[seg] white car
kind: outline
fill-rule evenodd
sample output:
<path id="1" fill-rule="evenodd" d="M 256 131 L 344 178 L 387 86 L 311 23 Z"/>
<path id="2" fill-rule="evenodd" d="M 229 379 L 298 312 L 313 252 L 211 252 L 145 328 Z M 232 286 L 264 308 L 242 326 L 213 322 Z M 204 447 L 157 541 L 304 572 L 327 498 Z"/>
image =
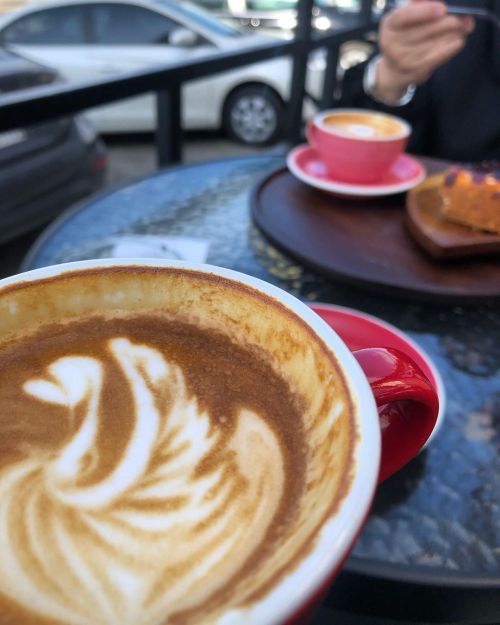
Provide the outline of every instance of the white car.
<path id="1" fill-rule="evenodd" d="M 272 39 L 266 36 L 243 33 L 223 23 L 189 2 L 169 0 L 63 0 L 32 5 L 0 17 L 0 44 L 57 70 L 70 81 L 78 81 L 192 59 L 194 64 L 197 58 L 219 51 L 241 50 Z M 291 59 L 283 57 L 188 82 L 183 87 L 182 123 L 184 128 L 224 129 L 230 137 L 248 144 L 263 145 L 276 141 L 280 134 L 285 104 L 288 98 L 292 67 Z M 152 95 L 144 95 L 94 109 L 88 115 L 101 132 L 120 132 L 149 131 L 155 128 L 155 103 Z M 308 74 L 308 87 L 318 94 L 321 69 Z"/>

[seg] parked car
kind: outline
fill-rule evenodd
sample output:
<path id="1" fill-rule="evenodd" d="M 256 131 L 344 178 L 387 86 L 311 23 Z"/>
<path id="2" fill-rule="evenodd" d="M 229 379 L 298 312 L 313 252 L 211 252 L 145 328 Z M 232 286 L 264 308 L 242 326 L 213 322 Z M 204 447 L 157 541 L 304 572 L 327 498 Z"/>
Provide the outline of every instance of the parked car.
<path id="1" fill-rule="evenodd" d="M 203 7 L 228 23 L 252 31 L 276 33 L 290 37 L 297 25 L 297 6 L 298 0 L 193 0 L 199 5 Z M 314 29 L 321 31 L 348 26 L 354 23 L 361 4 L 361 0 L 315 0 L 312 12 L 311 24 Z"/>
<path id="2" fill-rule="evenodd" d="M 33 5 L 0 18 L 0 44 L 57 69 L 68 79 L 79 80 L 112 75 L 122 71 L 143 69 L 154 65 L 174 63 L 180 60 L 196 60 L 208 54 L 248 48 L 273 39 L 262 35 L 244 33 L 227 25 L 189 2 L 170 0 L 58 0 L 48 3 Z M 184 128 L 224 129 L 233 138 L 248 144 L 259 145 L 272 143 L 279 137 L 285 104 L 288 99 L 292 65 L 289 58 L 277 58 L 193 81 L 184 85 L 182 119 Z M 155 107 L 152 95 L 136 97 L 90 111 L 90 117 L 101 132 L 149 131 L 155 129 Z M 314 70 L 308 73 L 308 88 L 318 96 L 321 82 L 321 71 Z"/>
<path id="3" fill-rule="evenodd" d="M 292 39 L 298 23 L 297 18 L 297 6 L 298 0 L 194 0 L 197 5 L 201 6 L 225 22 L 248 32 L 264 33 L 286 39 Z M 313 30 L 319 33 L 334 29 L 348 28 L 355 25 L 361 6 L 361 0 L 315 0 L 312 11 L 312 18 L 311 23 Z M 347 41 L 341 45 L 337 73 L 340 81 L 346 70 L 367 59 L 374 49 L 373 41 L 355 39 Z M 381 15 L 386 5 L 386 0 L 373 0 L 373 9 L 376 15 Z"/>
<path id="4" fill-rule="evenodd" d="M 82 116 L 66 118 L 0 133 L 0 243 L 16 237 L 49 221 L 70 204 L 99 188 L 103 182 L 107 160 L 104 146 L 92 124 Z M 0 101 L 2 93 L 48 84 L 61 80 L 60 76 L 53 70 L 13 53 L 0 49 Z"/>

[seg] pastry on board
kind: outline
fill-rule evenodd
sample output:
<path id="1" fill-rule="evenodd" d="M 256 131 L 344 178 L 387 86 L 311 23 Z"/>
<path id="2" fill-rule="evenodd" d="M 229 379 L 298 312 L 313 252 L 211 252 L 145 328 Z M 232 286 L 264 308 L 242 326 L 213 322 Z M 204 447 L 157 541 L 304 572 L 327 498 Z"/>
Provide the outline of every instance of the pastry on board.
<path id="1" fill-rule="evenodd" d="M 500 163 L 487 163 L 472 167 L 463 167 L 453 166 L 447 169 L 439 189 L 442 200 L 442 214 L 450 220 L 480 231 L 491 232 L 500 234 Z"/>

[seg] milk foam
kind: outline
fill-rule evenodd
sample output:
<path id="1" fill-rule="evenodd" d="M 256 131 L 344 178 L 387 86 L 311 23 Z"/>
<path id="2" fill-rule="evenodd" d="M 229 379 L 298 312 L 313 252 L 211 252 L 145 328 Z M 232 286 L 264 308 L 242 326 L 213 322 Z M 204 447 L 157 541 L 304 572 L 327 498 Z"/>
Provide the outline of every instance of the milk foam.
<path id="1" fill-rule="evenodd" d="M 23 459 L 6 466 L 0 474 L 0 591 L 18 604 L 49 619 L 59 619 L 67 625 L 167 625 L 173 614 L 196 606 L 224 586 L 258 548 L 279 507 L 285 483 L 284 460 L 278 439 L 267 423 L 253 411 L 242 407 L 231 435 L 227 437 L 200 407 L 196 398 L 189 396 L 182 370 L 169 362 L 159 350 L 120 337 L 108 341 L 107 348 L 132 399 L 133 425 L 122 455 L 95 484 L 88 478 L 101 463 L 98 440 L 106 423 L 102 413 L 102 395 L 107 387 L 105 368 L 98 358 L 74 355 L 59 358 L 47 368 L 45 377 L 26 380 L 23 392 L 43 403 L 64 408 L 75 428 L 60 449 L 43 452 L 30 450 Z"/>
<path id="2" fill-rule="evenodd" d="M 361 138 L 372 137 L 376 136 L 376 130 L 368 125 L 362 124 L 351 123 L 344 126 L 345 129 L 348 133 Z"/>

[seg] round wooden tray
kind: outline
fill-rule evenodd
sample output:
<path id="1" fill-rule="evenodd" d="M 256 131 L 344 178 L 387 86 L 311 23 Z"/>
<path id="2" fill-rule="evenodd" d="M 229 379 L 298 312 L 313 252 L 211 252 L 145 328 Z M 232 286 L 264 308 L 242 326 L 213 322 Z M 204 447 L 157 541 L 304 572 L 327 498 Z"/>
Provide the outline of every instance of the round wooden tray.
<path id="1" fill-rule="evenodd" d="M 273 243 L 306 265 L 330 277 L 391 294 L 429 300 L 448 300 L 461 301 L 500 297 L 500 264 L 497 259 L 486 257 L 469 259 L 437 260 L 428 255 L 415 241 L 405 226 L 405 195 L 366 199 L 347 199 L 316 190 L 293 177 L 286 168 L 282 167 L 267 175 L 256 185 L 251 196 L 251 208 L 255 223 Z"/>

